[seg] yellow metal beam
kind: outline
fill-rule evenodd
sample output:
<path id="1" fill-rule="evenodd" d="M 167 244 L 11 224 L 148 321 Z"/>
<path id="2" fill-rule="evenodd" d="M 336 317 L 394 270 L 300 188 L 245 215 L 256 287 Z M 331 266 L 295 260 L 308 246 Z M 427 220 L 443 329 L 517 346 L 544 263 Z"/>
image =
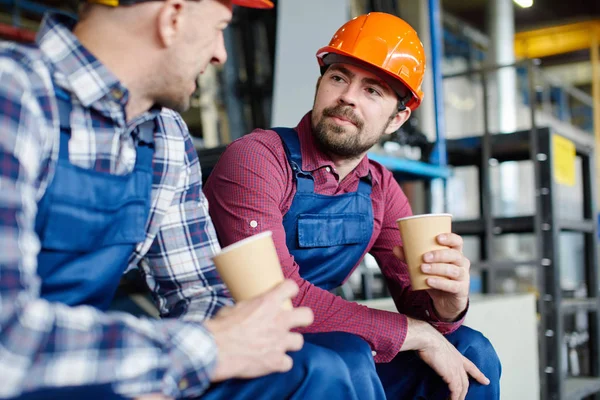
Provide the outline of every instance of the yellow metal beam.
<path id="1" fill-rule="evenodd" d="M 539 58 L 591 48 L 594 38 L 600 37 L 600 20 L 588 21 L 556 26 L 517 33 L 514 40 L 515 54 L 517 58 Z"/>

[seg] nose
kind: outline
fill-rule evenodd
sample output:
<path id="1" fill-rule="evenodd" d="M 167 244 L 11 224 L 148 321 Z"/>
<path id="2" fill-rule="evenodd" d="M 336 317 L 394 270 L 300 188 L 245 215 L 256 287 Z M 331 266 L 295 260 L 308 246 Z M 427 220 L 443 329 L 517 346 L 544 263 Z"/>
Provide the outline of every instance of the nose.
<path id="1" fill-rule="evenodd" d="M 340 95 L 337 102 L 341 105 L 346 105 L 350 106 L 354 108 L 356 106 L 357 102 L 358 90 L 357 85 L 348 84 L 345 89 Z"/>
<path id="2" fill-rule="evenodd" d="M 213 56 L 211 60 L 211 64 L 218 65 L 222 65 L 226 62 L 227 58 L 227 51 L 225 47 L 223 32 L 221 32 L 217 40 L 217 42 Z"/>

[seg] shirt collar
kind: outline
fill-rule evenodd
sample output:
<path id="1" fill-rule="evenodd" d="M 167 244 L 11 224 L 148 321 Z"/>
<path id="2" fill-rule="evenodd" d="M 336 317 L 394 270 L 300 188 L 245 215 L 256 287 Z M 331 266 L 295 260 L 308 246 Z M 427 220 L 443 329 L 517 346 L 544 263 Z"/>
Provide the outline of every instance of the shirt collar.
<path id="1" fill-rule="evenodd" d="M 57 83 L 75 95 L 84 107 L 88 107 L 106 96 L 110 96 L 113 100 L 124 105 L 127 101 L 128 93 L 126 89 L 112 73 L 92 54 L 82 45 L 72 31 L 76 23 L 75 19 L 67 15 L 58 13 L 48 13 L 44 17 L 37 36 L 36 41 L 42 52 L 55 67 Z"/>
<path id="2" fill-rule="evenodd" d="M 321 150 L 315 140 L 312 129 L 311 116 L 312 112 L 310 110 L 302 119 L 296 127 L 299 137 L 302 156 L 302 169 L 307 172 L 316 170 L 327 166 L 334 168 L 333 162 L 328 155 Z M 352 172 L 359 178 L 367 176 L 371 170 L 370 161 L 366 155 Z M 378 183 L 377 174 L 371 173 L 373 183 Z"/>

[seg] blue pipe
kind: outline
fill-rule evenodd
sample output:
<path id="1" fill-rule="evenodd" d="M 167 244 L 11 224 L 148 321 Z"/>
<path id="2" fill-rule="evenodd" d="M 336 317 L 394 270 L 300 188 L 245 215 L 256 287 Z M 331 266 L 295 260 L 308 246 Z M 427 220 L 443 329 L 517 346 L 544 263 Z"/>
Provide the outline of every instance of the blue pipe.
<path id="1" fill-rule="evenodd" d="M 428 0 L 428 7 L 430 27 L 431 57 L 431 65 L 433 80 L 434 102 L 435 109 L 436 141 L 434 152 L 437 154 L 437 161 L 439 166 L 443 167 L 447 167 L 447 152 L 445 134 L 445 125 L 444 102 L 442 75 L 441 65 L 443 58 L 443 47 L 442 24 L 440 10 L 440 0 Z"/>

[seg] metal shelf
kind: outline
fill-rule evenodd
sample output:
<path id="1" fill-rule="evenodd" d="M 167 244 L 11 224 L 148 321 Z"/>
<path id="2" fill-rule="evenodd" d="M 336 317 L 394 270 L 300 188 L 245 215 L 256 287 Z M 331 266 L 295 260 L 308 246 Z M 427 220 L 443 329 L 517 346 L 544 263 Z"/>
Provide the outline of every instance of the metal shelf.
<path id="1" fill-rule="evenodd" d="M 562 231 L 576 232 L 585 233 L 593 233 L 595 226 L 595 221 L 591 220 L 559 220 L 559 226 Z"/>
<path id="2" fill-rule="evenodd" d="M 507 134 L 491 134 L 490 138 L 491 144 L 491 157 L 498 162 L 515 161 L 523 161 L 531 159 L 530 146 L 530 130 L 525 130 Z M 447 140 L 448 164 L 454 167 L 469 166 L 476 166 L 481 164 L 481 154 L 483 143 L 483 136 L 475 136 L 457 139 Z M 575 144 L 577 155 L 588 155 L 592 153 L 594 144 L 593 137 L 587 134 L 583 135 L 578 130 L 571 130 L 561 125 L 561 135 L 565 136 Z M 541 127 L 537 129 L 537 136 L 549 138 L 552 134 L 549 127 Z"/>
<path id="3" fill-rule="evenodd" d="M 511 233 L 534 233 L 534 216 L 520 216 L 518 217 L 493 218 L 493 232 L 495 235 Z M 470 235 L 480 235 L 484 234 L 485 228 L 485 222 L 481 219 L 475 220 L 465 220 L 453 221 L 453 229 L 457 234 L 469 236 Z M 559 228 L 563 231 L 585 233 L 594 233 L 595 225 L 595 221 L 591 220 L 575 220 L 565 219 L 559 221 Z"/>
<path id="4" fill-rule="evenodd" d="M 494 227 L 493 232 L 495 234 L 510 233 L 530 233 L 534 231 L 534 216 L 520 216 L 518 217 L 513 217 L 493 218 L 493 225 Z M 485 231 L 485 223 L 483 219 L 473 220 L 453 221 L 452 223 L 453 231 L 461 235 L 482 235 Z"/>
<path id="5" fill-rule="evenodd" d="M 540 332 L 553 332 L 539 336 L 540 346 L 539 360 L 540 370 L 540 397 L 544 400 L 578 399 L 600 392 L 600 314 L 596 294 L 600 292 L 599 283 L 597 238 L 595 188 L 594 137 L 572 126 L 550 120 L 548 128 L 535 126 L 537 109 L 536 84 L 538 69 L 531 60 L 526 65 L 528 77 L 528 95 L 532 102 L 530 109 L 531 129 L 505 134 L 492 134 L 489 129 L 487 74 L 492 71 L 497 71 L 501 65 L 488 70 L 468 71 L 464 76 L 481 78 L 484 103 L 482 107 L 484 123 L 484 135 L 447 141 L 448 164 L 453 167 L 476 167 L 480 188 L 479 205 L 479 219 L 464 221 L 453 221 L 453 231 L 462 235 L 475 235 L 479 237 L 481 259 L 487 260 L 473 266 L 481 268 L 484 293 L 493 289 L 498 270 L 518 266 L 517 262 L 494 260 L 493 243 L 501 234 L 516 233 L 531 233 L 535 235 L 535 253 L 532 257 L 540 261 L 529 264 L 536 266 L 539 322 Z M 533 167 L 535 200 L 534 215 L 509 218 L 493 216 L 492 204 L 494 194 L 491 189 L 492 171 L 500 162 L 526 161 Z M 562 219 L 558 208 L 556 192 L 562 188 L 557 184 L 555 166 L 557 157 L 555 135 L 559 135 L 571 142 L 581 165 L 581 176 L 584 210 L 582 219 Z M 563 298 L 561 283 L 561 232 L 578 232 L 584 235 L 583 263 L 586 291 L 594 298 L 582 299 Z M 585 370 L 589 372 L 590 377 L 567 377 L 563 371 L 566 316 L 579 311 L 588 314 L 589 339 Z"/>
<path id="6" fill-rule="evenodd" d="M 508 260 L 504 261 L 480 261 L 471 263 L 471 269 L 482 269 L 505 270 L 511 270 L 519 266 L 532 266 L 534 267 L 539 265 L 539 260 L 531 260 L 517 261 Z"/>
<path id="7" fill-rule="evenodd" d="M 583 398 L 592 394 L 600 392 L 600 378 L 580 377 L 570 377 L 565 380 L 564 389 L 564 400 L 579 400 Z"/>
<path id="8" fill-rule="evenodd" d="M 564 314 L 573 313 L 579 311 L 592 311 L 597 312 L 599 304 L 597 298 L 585 298 L 583 299 L 563 299 L 561 303 L 561 308 Z"/>

